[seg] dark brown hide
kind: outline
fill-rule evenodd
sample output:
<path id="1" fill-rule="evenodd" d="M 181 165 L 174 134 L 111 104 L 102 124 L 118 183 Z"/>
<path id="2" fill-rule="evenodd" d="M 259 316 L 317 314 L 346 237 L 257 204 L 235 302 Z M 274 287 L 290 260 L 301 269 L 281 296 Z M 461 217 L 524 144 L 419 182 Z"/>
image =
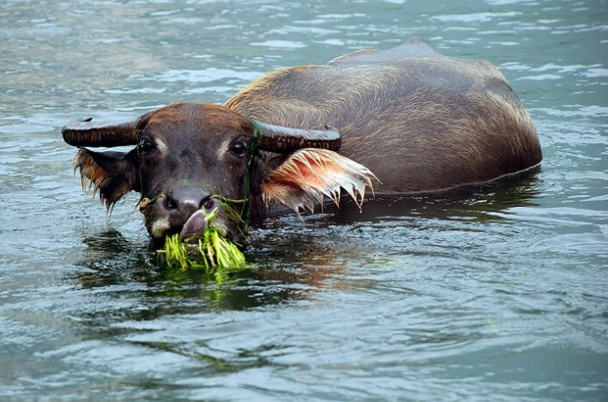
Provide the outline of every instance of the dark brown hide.
<path id="1" fill-rule="evenodd" d="M 542 158 L 538 137 L 532 121 L 500 71 L 488 62 L 450 58 L 440 55 L 421 39 L 414 39 L 408 43 L 390 50 L 357 52 L 340 57 L 327 65 L 290 68 L 266 74 L 244 89 L 226 103 L 227 107 L 239 114 L 274 124 L 317 128 L 327 124 L 337 129 L 342 135 L 341 154 L 372 169 L 381 182 L 375 189 L 379 192 L 425 192 L 450 188 L 470 183 L 484 182 L 538 165 Z"/>

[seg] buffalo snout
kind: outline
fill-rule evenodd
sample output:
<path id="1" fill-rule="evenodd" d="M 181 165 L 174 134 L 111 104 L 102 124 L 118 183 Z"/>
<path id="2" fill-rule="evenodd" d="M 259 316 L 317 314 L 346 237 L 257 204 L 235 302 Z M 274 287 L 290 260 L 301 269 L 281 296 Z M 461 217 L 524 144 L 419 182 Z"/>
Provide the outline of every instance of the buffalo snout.
<path id="1" fill-rule="evenodd" d="M 147 227 L 154 238 L 161 239 L 166 235 L 179 234 L 182 240 L 190 238 L 203 236 L 204 232 L 208 225 L 206 217 L 213 212 L 216 208 L 220 208 L 219 200 L 199 186 L 193 185 L 177 185 L 157 197 L 153 205 L 145 211 Z"/>

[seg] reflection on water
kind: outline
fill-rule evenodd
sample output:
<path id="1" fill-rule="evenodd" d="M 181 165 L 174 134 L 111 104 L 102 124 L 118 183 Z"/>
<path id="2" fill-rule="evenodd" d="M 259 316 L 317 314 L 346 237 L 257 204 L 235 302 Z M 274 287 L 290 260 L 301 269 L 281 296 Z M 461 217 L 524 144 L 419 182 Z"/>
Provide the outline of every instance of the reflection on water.
<path id="1" fill-rule="evenodd" d="M 79 1 L 47 4 L 7 0 L 0 11 L 0 207 L 0 400 L 334 400 L 488 400 L 507 401 L 604 400 L 608 390 L 604 374 L 608 365 L 607 307 L 608 303 L 607 127 L 606 107 L 608 6 L 605 1 L 357 1 L 276 2 L 272 0 L 161 2 Z M 107 217 L 103 207 L 82 194 L 70 163 L 75 151 L 60 140 L 60 126 L 84 114 L 105 120 L 125 121 L 156 107 L 180 100 L 221 103 L 265 71 L 293 65 L 319 64 L 358 48 L 389 48 L 414 35 L 423 36 L 447 56 L 488 59 L 501 68 L 536 122 L 545 156 L 540 170 L 514 181 L 437 195 L 370 198 L 361 211 L 351 203 L 338 212 L 330 205 L 317 215 L 271 217 L 259 222 L 245 251 L 251 268 L 216 280 L 201 273 L 165 270 L 148 249 L 149 238 L 136 207 L 137 195 L 129 195 Z"/>

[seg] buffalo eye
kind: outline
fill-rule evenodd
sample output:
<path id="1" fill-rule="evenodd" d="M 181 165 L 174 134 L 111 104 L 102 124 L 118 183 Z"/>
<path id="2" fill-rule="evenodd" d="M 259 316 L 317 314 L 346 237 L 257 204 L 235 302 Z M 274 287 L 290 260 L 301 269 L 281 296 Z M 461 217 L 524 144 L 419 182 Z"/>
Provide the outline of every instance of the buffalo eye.
<path id="1" fill-rule="evenodd" d="M 230 147 L 230 151 L 235 155 L 239 157 L 242 157 L 246 155 L 248 148 L 247 144 L 243 141 L 235 141 Z"/>
<path id="2" fill-rule="evenodd" d="M 140 151 L 145 152 L 149 152 L 153 150 L 156 146 L 154 142 L 149 138 L 142 138 L 139 143 L 139 147 Z"/>

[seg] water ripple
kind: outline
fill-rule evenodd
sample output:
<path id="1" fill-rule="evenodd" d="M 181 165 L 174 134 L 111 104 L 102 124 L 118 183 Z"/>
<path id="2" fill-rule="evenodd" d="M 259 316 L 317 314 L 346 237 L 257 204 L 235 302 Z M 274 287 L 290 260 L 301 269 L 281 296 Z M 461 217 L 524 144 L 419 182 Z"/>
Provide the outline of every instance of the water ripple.
<path id="1" fill-rule="evenodd" d="M 0 393 L 5 400 L 133 400 L 330 401 L 349 400 L 510 401 L 602 400 L 606 394 L 608 261 L 607 166 L 608 111 L 604 97 L 607 83 L 605 4 L 596 2 L 493 0 L 423 2 L 418 0 L 285 2 L 262 0 L 228 2 L 211 0 L 139 2 L 109 1 L 39 2 L 4 1 L 0 19 L 3 57 L 0 61 L 0 207 Z M 129 194 L 109 216 L 97 200 L 83 194 L 70 164 L 76 150 L 63 143 L 59 130 L 68 120 L 91 115 L 102 120 L 127 121 L 152 109 L 176 101 L 223 102 L 265 71 L 296 65 L 320 64 L 357 48 L 387 48 L 417 34 L 449 56 L 490 60 L 501 68 L 535 120 L 545 155 L 539 171 L 514 183 L 472 189 L 467 194 L 369 199 L 361 212 L 353 205 L 311 216 L 269 218 L 252 231 L 246 254 L 251 268 L 217 283 L 201 273 L 165 270 L 148 249 L 149 239 L 136 208 L 137 194 Z"/>

